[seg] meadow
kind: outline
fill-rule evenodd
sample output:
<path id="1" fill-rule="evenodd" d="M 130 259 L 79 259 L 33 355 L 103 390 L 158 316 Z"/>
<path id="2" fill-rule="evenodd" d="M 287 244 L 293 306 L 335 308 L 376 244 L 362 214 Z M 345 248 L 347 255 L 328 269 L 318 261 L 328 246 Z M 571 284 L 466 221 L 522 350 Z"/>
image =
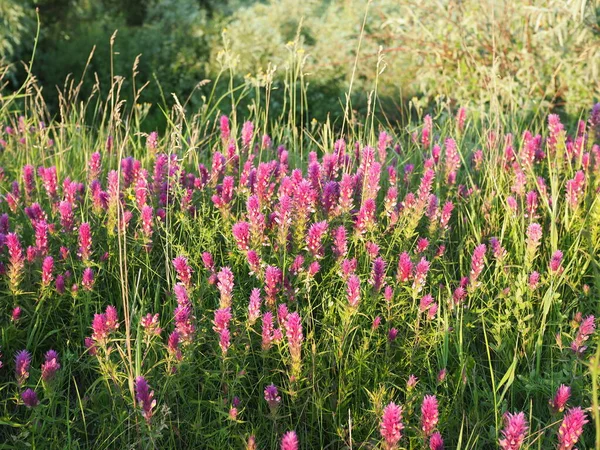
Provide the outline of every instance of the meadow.
<path id="1" fill-rule="evenodd" d="M 288 46 L 288 62 L 281 76 L 241 82 L 228 46 L 218 57 L 224 62 L 212 81 L 199 82 L 200 104 L 173 92 L 168 102 L 143 103 L 145 83 L 138 79 L 139 58 L 127 78 L 114 73 L 115 33 L 110 42 L 110 84 L 69 81 L 60 89 L 55 113 L 50 111 L 31 60 L 22 87 L 9 91 L 0 76 L 0 336 L 0 448 L 66 448 L 415 449 L 600 449 L 600 348 L 596 331 L 600 290 L 600 107 L 591 94 L 586 108 L 577 103 L 519 111 L 523 105 L 494 91 L 485 104 L 462 104 L 451 98 L 413 99 L 401 107 L 400 121 L 382 114 L 376 74 L 373 91 L 353 85 L 358 66 L 355 61 L 347 95 L 313 106 L 333 113 L 315 120 L 300 33 Z M 364 93 L 364 110 L 355 110 L 352 89 Z M 148 131 L 151 114 L 161 115 L 164 126 Z"/>

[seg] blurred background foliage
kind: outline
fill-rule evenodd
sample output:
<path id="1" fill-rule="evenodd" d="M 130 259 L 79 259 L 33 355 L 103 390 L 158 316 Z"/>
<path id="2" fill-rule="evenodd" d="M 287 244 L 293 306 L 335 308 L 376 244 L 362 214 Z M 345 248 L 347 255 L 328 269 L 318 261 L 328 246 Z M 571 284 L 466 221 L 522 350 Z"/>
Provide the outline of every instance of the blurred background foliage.
<path id="1" fill-rule="evenodd" d="M 171 107 L 175 94 L 192 112 L 203 104 L 207 95 L 225 99 L 232 86 L 241 86 L 246 92 L 239 103 L 221 102 L 219 109 L 246 108 L 268 89 L 273 115 L 284 109 L 287 88 L 300 74 L 305 88 L 300 94 L 310 110 L 302 109 L 307 119 L 325 120 L 329 113 L 335 119 L 342 116 L 346 93 L 352 83 L 352 108 L 363 114 L 370 108 L 392 120 L 402 120 L 408 102 L 425 108 L 441 100 L 487 111 L 497 109 L 510 113 L 544 115 L 550 111 L 577 115 L 600 98 L 600 0 L 577 0 L 268 0 L 0 0 L 0 57 L 3 69 L 10 73 L 5 90 L 15 89 L 27 76 L 22 62 L 30 59 L 36 30 L 35 7 L 39 8 L 41 31 L 33 72 L 44 89 L 51 113 L 57 113 L 58 95 L 70 73 L 77 84 L 83 73 L 90 54 L 94 49 L 80 94 L 90 95 L 96 85 L 105 96 L 112 72 L 127 79 L 123 89 L 132 93 L 132 69 L 138 54 L 136 88 L 148 82 L 138 101 L 153 104 L 145 126 L 157 128 L 165 117 L 158 106 Z M 110 37 L 118 28 L 118 33 L 111 58 Z"/>

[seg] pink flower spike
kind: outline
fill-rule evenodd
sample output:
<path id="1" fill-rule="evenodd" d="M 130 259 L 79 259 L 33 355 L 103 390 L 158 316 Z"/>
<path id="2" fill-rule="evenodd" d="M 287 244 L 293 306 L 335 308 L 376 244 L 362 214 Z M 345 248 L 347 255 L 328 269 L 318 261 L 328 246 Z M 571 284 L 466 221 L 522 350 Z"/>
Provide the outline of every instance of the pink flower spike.
<path id="1" fill-rule="evenodd" d="M 187 258 L 181 256 L 177 256 L 172 262 L 175 269 L 177 273 L 177 276 L 180 282 L 184 284 L 186 288 L 189 288 L 191 284 L 191 278 L 193 270 L 191 268 L 188 263 Z"/>
<path id="2" fill-rule="evenodd" d="M 444 443 L 441 435 L 439 432 L 435 432 L 435 433 L 431 435 L 429 442 L 429 449 L 432 450 L 444 450 Z"/>
<path id="3" fill-rule="evenodd" d="M 146 419 L 147 423 L 150 423 L 153 414 L 153 410 L 156 405 L 156 400 L 154 400 L 154 391 L 150 391 L 149 385 L 144 377 L 138 376 L 135 381 L 135 386 L 136 398 L 142 411 L 142 416 Z"/>
<path id="4" fill-rule="evenodd" d="M 436 397 L 432 395 L 426 395 L 423 400 L 421 408 L 421 428 L 425 436 L 430 436 L 435 429 L 437 425 L 439 416 L 438 409 L 438 403 Z"/>
<path id="5" fill-rule="evenodd" d="M 520 449 L 526 436 L 526 433 L 528 429 L 528 425 L 523 411 L 516 414 L 506 413 L 504 416 L 505 427 L 502 431 L 502 437 L 499 441 L 499 446 L 504 450 L 516 450 Z"/>
<path id="6" fill-rule="evenodd" d="M 561 384 L 558 389 L 553 399 L 550 400 L 549 403 L 552 410 L 555 414 L 559 413 L 563 411 L 570 397 L 571 393 L 571 387 Z"/>
<path id="7" fill-rule="evenodd" d="M 281 450 L 299 450 L 299 441 L 297 435 L 295 431 L 289 431 L 283 435 L 281 442 Z"/>
<path id="8" fill-rule="evenodd" d="M 17 353 L 15 359 L 15 373 L 18 385 L 21 386 L 28 379 L 29 375 L 29 369 L 31 362 L 31 354 L 26 350 L 22 350 Z"/>
<path id="9" fill-rule="evenodd" d="M 382 418 L 380 425 L 380 431 L 381 435 L 385 441 L 386 449 L 389 450 L 393 450 L 397 448 L 397 445 L 402 436 L 402 430 L 404 426 L 402 422 L 402 407 L 398 406 L 394 402 L 390 403 L 384 408 Z"/>
<path id="10" fill-rule="evenodd" d="M 347 298 L 349 306 L 354 309 L 357 308 L 358 304 L 360 300 L 360 280 L 357 275 L 352 275 L 348 277 L 347 286 Z"/>
<path id="11" fill-rule="evenodd" d="M 583 432 L 583 427 L 588 421 L 585 413 L 580 406 L 574 408 L 568 409 L 559 428 L 558 435 L 558 450 L 572 450 Z"/>
<path id="12" fill-rule="evenodd" d="M 50 382 L 55 377 L 56 373 L 61 367 L 59 363 L 58 354 L 55 350 L 49 350 L 45 355 L 45 361 L 42 365 L 41 369 L 42 375 L 42 379 L 46 382 Z"/>

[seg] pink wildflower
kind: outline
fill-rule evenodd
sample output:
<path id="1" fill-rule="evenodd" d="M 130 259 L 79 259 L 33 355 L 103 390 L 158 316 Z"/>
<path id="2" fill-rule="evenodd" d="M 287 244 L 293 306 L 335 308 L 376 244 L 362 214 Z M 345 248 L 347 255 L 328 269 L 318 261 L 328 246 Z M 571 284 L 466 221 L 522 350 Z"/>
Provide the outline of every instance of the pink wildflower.
<path id="1" fill-rule="evenodd" d="M 399 406 L 392 402 L 385 407 L 383 411 L 382 420 L 380 424 L 380 431 L 381 435 L 385 441 L 386 449 L 389 450 L 393 450 L 397 448 L 397 445 L 402 436 L 402 430 L 404 426 L 402 423 L 402 407 Z"/>
<path id="2" fill-rule="evenodd" d="M 486 244 L 481 244 L 476 247 L 472 256 L 471 264 L 470 279 L 470 284 L 473 288 L 477 287 L 479 283 L 477 282 L 478 278 L 483 270 L 485 262 Z"/>
<path id="3" fill-rule="evenodd" d="M 49 382 L 55 377 L 56 373 L 61 367 L 59 363 L 58 354 L 55 350 L 49 350 L 45 355 L 45 361 L 42 365 L 41 370 L 41 377 L 45 382 Z"/>
<path id="4" fill-rule="evenodd" d="M 253 325 L 260 316 L 261 299 L 260 294 L 260 289 L 254 288 L 251 293 L 249 302 L 248 307 L 248 321 L 250 325 Z"/>
<path id="5" fill-rule="evenodd" d="M 193 270 L 191 268 L 188 263 L 187 258 L 181 256 L 177 256 L 179 257 L 174 258 L 172 262 L 175 269 L 177 273 L 177 277 L 181 283 L 183 283 L 186 288 L 189 288 L 191 284 L 191 278 Z"/>
<path id="6" fill-rule="evenodd" d="M 356 308 L 360 300 L 360 279 L 355 275 L 350 275 L 347 282 L 347 297 L 348 303 L 351 308 Z"/>
<path id="7" fill-rule="evenodd" d="M 436 397 L 432 395 L 426 395 L 423 400 L 421 408 L 421 428 L 425 436 L 430 436 L 435 429 L 437 425 L 439 416 L 438 409 L 438 403 Z"/>
<path id="8" fill-rule="evenodd" d="M 559 428 L 558 435 L 558 439 L 559 443 L 558 450 L 572 450 L 583 432 L 583 427 L 588 421 L 585 413 L 580 406 L 574 408 L 568 409 Z"/>
<path id="9" fill-rule="evenodd" d="M 575 338 L 571 344 L 571 348 L 574 352 L 578 354 L 582 354 L 587 348 L 584 344 L 588 339 L 594 332 L 596 327 L 595 321 L 595 317 L 591 315 L 583 319 L 582 320 Z"/>
<path id="10" fill-rule="evenodd" d="M 444 450 L 444 443 L 441 434 L 438 432 L 436 432 L 431 435 L 429 442 L 429 449 L 432 450 Z"/>
<path id="11" fill-rule="evenodd" d="M 526 436 L 528 425 L 523 411 L 516 414 L 506 413 L 504 416 L 505 427 L 502 431 L 502 439 L 499 440 L 499 446 L 504 450 L 516 450 L 520 449 Z"/>
<path id="12" fill-rule="evenodd" d="M 26 350 L 22 350 L 17 353 L 15 359 L 15 372 L 18 385 L 22 386 L 29 377 L 29 369 L 31 362 L 31 354 Z"/>
<path id="13" fill-rule="evenodd" d="M 26 389 L 21 395 L 23 402 L 27 407 L 31 408 L 35 407 L 39 404 L 39 400 L 35 391 L 31 389 Z"/>
<path id="14" fill-rule="evenodd" d="M 561 384 L 557 390 L 554 398 L 549 401 L 550 406 L 554 414 L 558 413 L 563 412 L 566 405 L 570 397 L 571 393 L 571 387 Z"/>
<path id="15" fill-rule="evenodd" d="M 85 222 L 80 225 L 79 230 L 79 234 L 78 238 L 79 244 L 79 250 L 78 254 L 85 263 L 89 260 L 91 254 L 92 240 L 90 223 Z"/>
<path id="16" fill-rule="evenodd" d="M 154 391 L 150 391 L 149 385 L 144 377 L 138 376 L 135 381 L 135 386 L 136 398 L 142 410 L 142 414 L 145 419 L 149 424 L 153 414 L 153 410 L 156 405 L 156 400 L 154 400 Z"/>
<path id="17" fill-rule="evenodd" d="M 231 306 L 232 298 L 232 293 L 234 285 L 234 276 L 229 267 L 223 267 L 217 275 L 218 280 L 217 287 L 219 289 L 221 297 L 220 302 L 220 307 L 223 308 Z"/>
<path id="18" fill-rule="evenodd" d="M 398 264 L 397 281 L 404 282 L 408 281 L 411 277 L 413 268 L 413 264 L 408 253 L 404 251 L 400 256 Z"/>
<path id="19" fill-rule="evenodd" d="M 299 441 L 297 435 L 295 431 L 289 431 L 283 435 L 281 442 L 281 450 L 299 450 Z"/>
<path id="20" fill-rule="evenodd" d="M 275 414 L 281 402 L 281 397 L 279 396 L 277 387 L 273 383 L 264 389 L 264 397 L 266 402 L 267 402 L 272 414 Z"/>

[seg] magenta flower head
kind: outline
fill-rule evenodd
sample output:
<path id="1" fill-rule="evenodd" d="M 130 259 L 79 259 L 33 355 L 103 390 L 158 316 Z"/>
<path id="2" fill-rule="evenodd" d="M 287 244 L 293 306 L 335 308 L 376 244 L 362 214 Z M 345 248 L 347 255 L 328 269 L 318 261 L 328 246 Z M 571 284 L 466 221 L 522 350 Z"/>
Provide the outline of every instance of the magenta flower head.
<path id="1" fill-rule="evenodd" d="M 248 307 L 248 324 L 253 325 L 260 316 L 261 312 L 260 313 L 261 304 L 260 289 L 254 288 L 251 292 Z"/>
<path id="2" fill-rule="evenodd" d="M 537 287 L 540 280 L 540 274 L 536 271 L 535 271 L 530 274 L 529 279 L 529 288 L 534 291 Z"/>
<path id="3" fill-rule="evenodd" d="M 93 287 L 94 283 L 94 270 L 88 267 L 84 269 L 82 277 L 82 285 L 86 290 L 91 291 Z"/>
<path id="4" fill-rule="evenodd" d="M 481 244 L 476 247 L 472 256 L 471 265 L 470 280 L 470 284 L 474 289 L 478 284 L 477 279 L 483 270 L 485 262 L 486 244 Z"/>
<path id="5" fill-rule="evenodd" d="M 558 450 L 572 450 L 583 432 L 583 427 L 588 421 L 585 412 L 579 407 L 568 409 L 559 428 L 558 435 Z"/>
<path id="6" fill-rule="evenodd" d="M 27 407 L 31 408 L 35 407 L 39 404 L 39 400 L 36 393 L 31 389 L 26 389 L 21 395 L 23 402 Z"/>
<path id="7" fill-rule="evenodd" d="M 286 333 L 289 349 L 293 364 L 299 364 L 301 357 L 301 346 L 304 338 L 302 333 L 303 331 L 301 322 L 301 318 L 298 312 L 293 312 L 288 315 L 286 323 Z"/>
<path id="8" fill-rule="evenodd" d="M 274 320 L 274 315 L 269 311 L 262 315 L 262 349 L 265 351 L 271 348 L 273 342 Z"/>
<path id="9" fill-rule="evenodd" d="M 180 339 L 179 332 L 176 330 L 169 335 L 167 347 L 168 352 L 170 356 L 175 358 L 177 361 L 181 361 L 183 357 L 180 346 Z"/>
<path id="10" fill-rule="evenodd" d="M 281 397 L 279 396 L 277 387 L 273 383 L 264 389 L 264 396 L 265 400 L 268 404 L 269 407 L 272 414 L 275 414 L 281 402 Z"/>
<path id="11" fill-rule="evenodd" d="M 248 121 L 243 124 L 242 131 L 242 144 L 245 149 L 249 149 L 249 147 L 253 138 L 254 132 L 254 126 L 252 122 Z"/>
<path id="12" fill-rule="evenodd" d="M 281 442 L 281 450 L 299 450 L 299 441 L 297 435 L 295 431 L 289 431 L 283 435 Z"/>
<path id="13" fill-rule="evenodd" d="M 219 345 L 221 349 L 223 356 L 225 356 L 231 344 L 230 338 L 231 336 L 230 332 L 228 328 L 223 328 L 219 333 Z"/>
<path id="14" fill-rule="evenodd" d="M 528 226 L 526 236 L 527 234 L 527 245 L 536 248 L 538 246 L 543 234 L 542 227 L 536 223 L 532 223 Z"/>
<path id="15" fill-rule="evenodd" d="M 426 395 L 423 400 L 421 408 L 421 428 L 425 436 L 430 436 L 435 429 L 437 425 L 439 417 L 438 408 L 438 403 L 436 397 L 432 395 Z"/>
<path id="16" fill-rule="evenodd" d="M 223 267 L 217 275 L 218 282 L 217 287 L 220 292 L 221 297 L 220 302 L 220 307 L 225 308 L 231 306 L 232 298 L 232 293 L 234 285 L 234 275 L 229 267 Z"/>
<path id="17" fill-rule="evenodd" d="M 562 271 L 561 262 L 562 264 L 563 254 L 560 250 L 556 250 L 552 255 L 549 266 L 551 272 L 556 273 Z"/>
<path id="18" fill-rule="evenodd" d="M 118 315 L 116 308 L 110 305 L 106 307 L 105 314 L 106 324 L 107 328 L 111 331 L 113 331 L 117 330 L 119 326 L 119 322 Z"/>
<path id="19" fill-rule="evenodd" d="M 347 298 L 349 306 L 354 309 L 357 307 L 360 300 L 360 280 L 358 276 L 353 274 L 349 276 L 347 283 Z"/>
<path id="20" fill-rule="evenodd" d="M 328 223 L 325 221 L 312 224 L 309 229 L 306 237 L 307 247 L 312 256 L 316 258 L 323 258 L 323 248 L 322 241 L 328 229 Z"/>
<path id="21" fill-rule="evenodd" d="M 213 330 L 219 333 L 224 329 L 229 327 L 229 323 L 232 318 L 231 307 L 220 309 L 215 310 L 214 315 L 213 326 Z"/>
<path id="22" fill-rule="evenodd" d="M 385 282 L 384 280 L 385 276 L 385 269 L 386 263 L 381 257 L 377 257 L 373 262 L 372 267 L 371 277 L 369 281 L 373 286 L 376 291 L 380 291 Z"/>
<path id="23" fill-rule="evenodd" d="M 424 258 L 422 258 L 415 268 L 414 275 L 414 279 L 412 287 L 417 293 L 421 291 L 425 284 L 428 271 L 430 267 L 430 263 Z"/>
<path id="24" fill-rule="evenodd" d="M 395 404 L 396 403 L 391 402 L 384 408 L 382 418 L 380 425 L 380 431 L 381 435 L 385 441 L 385 448 L 388 450 L 393 450 L 397 448 L 397 445 L 402 436 L 402 430 L 404 426 L 402 422 L 402 407 Z"/>
<path id="25" fill-rule="evenodd" d="M 42 365 L 41 370 L 42 374 L 42 378 L 45 382 L 49 382 L 53 380 L 57 372 L 61 367 L 59 363 L 58 354 L 55 350 L 49 350 L 45 355 L 45 361 Z"/>
<path id="26" fill-rule="evenodd" d="M 276 301 L 276 296 L 280 289 L 280 285 L 282 281 L 282 271 L 278 267 L 272 266 L 267 266 L 265 270 L 265 291 L 267 295 L 266 301 L 268 305 L 274 305 Z"/>
<path id="27" fill-rule="evenodd" d="M 242 221 L 234 224 L 232 229 L 232 233 L 238 247 L 241 251 L 245 251 L 249 250 L 250 236 L 250 223 Z"/>
<path id="28" fill-rule="evenodd" d="M 362 234 L 361 235 L 370 230 L 375 226 L 375 222 L 376 204 L 373 199 L 367 199 L 363 204 L 360 209 L 357 215 L 355 223 L 355 228 L 358 234 Z"/>
<path id="29" fill-rule="evenodd" d="M 391 328 L 388 333 L 388 341 L 390 342 L 392 342 L 397 338 L 398 332 L 399 331 L 395 328 Z"/>
<path id="30" fill-rule="evenodd" d="M 581 354 L 588 348 L 584 344 L 588 339 L 594 332 L 596 327 L 595 318 L 592 314 L 581 321 L 577 334 L 571 345 L 571 349 L 577 354 Z"/>
<path id="31" fill-rule="evenodd" d="M 226 115 L 222 115 L 220 118 L 220 132 L 223 143 L 227 143 L 229 141 L 230 135 L 230 125 L 228 117 Z"/>
<path id="32" fill-rule="evenodd" d="M 16 353 L 15 362 L 16 367 L 15 369 L 15 373 L 18 385 L 20 386 L 26 381 L 29 376 L 29 369 L 31 362 L 31 354 L 26 350 L 22 350 Z"/>
<path id="33" fill-rule="evenodd" d="M 553 399 L 550 400 L 549 403 L 553 413 L 559 413 L 563 411 L 570 397 L 571 393 L 571 387 L 561 384 L 558 389 Z"/>
<path id="34" fill-rule="evenodd" d="M 144 330 L 144 332 L 148 337 L 157 336 L 161 335 L 162 329 L 160 328 L 159 313 L 153 314 L 149 313 L 140 319 L 140 324 Z"/>
<path id="35" fill-rule="evenodd" d="M 89 260 L 91 254 L 92 240 L 90 224 L 85 222 L 80 225 L 79 230 L 79 238 L 78 236 L 79 244 L 79 250 L 78 254 L 85 263 Z"/>
<path id="36" fill-rule="evenodd" d="M 506 413 L 504 416 L 505 427 L 502 431 L 502 437 L 499 441 L 499 446 L 504 450 L 516 450 L 520 449 L 526 436 L 526 433 L 528 429 L 528 425 L 523 411 L 516 414 Z"/>
<path id="37" fill-rule="evenodd" d="M 142 414 L 145 419 L 149 424 L 153 414 L 153 410 L 156 405 L 156 400 L 154 400 L 154 391 L 150 391 L 149 386 L 147 382 L 144 377 L 138 376 L 135 381 L 135 386 L 136 398 L 142 410 Z"/>
<path id="38" fill-rule="evenodd" d="M 12 322 L 18 322 L 21 316 L 22 310 L 18 305 L 17 307 L 13 308 L 12 312 L 11 317 Z"/>
<path id="39" fill-rule="evenodd" d="M 400 282 L 404 282 L 408 281 L 411 277 L 413 269 L 413 264 L 408 253 L 404 251 L 400 256 L 398 264 L 398 268 L 397 279 Z"/>
<path id="40" fill-rule="evenodd" d="M 184 284 L 186 288 L 189 288 L 191 284 L 191 278 L 193 270 L 191 268 L 188 263 L 187 258 L 181 256 L 177 256 L 172 262 L 175 269 L 177 273 L 177 277 L 180 282 Z"/>
<path id="41" fill-rule="evenodd" d="M 53 273 L 52 275 L 54 264 L 54 260 L 52 256 L 48 256 L 43 259 L 42 265 L 42 286 L 46 287 L 50 285 L 53 280 Z"/>
<path id="42" fill-rule="evenodd" d="M 444 450 L 444 443 L 441 434 L 438 432 L 436 432 L 431 435 L 429 442 L 429 449 L 432 450 Z"/>

